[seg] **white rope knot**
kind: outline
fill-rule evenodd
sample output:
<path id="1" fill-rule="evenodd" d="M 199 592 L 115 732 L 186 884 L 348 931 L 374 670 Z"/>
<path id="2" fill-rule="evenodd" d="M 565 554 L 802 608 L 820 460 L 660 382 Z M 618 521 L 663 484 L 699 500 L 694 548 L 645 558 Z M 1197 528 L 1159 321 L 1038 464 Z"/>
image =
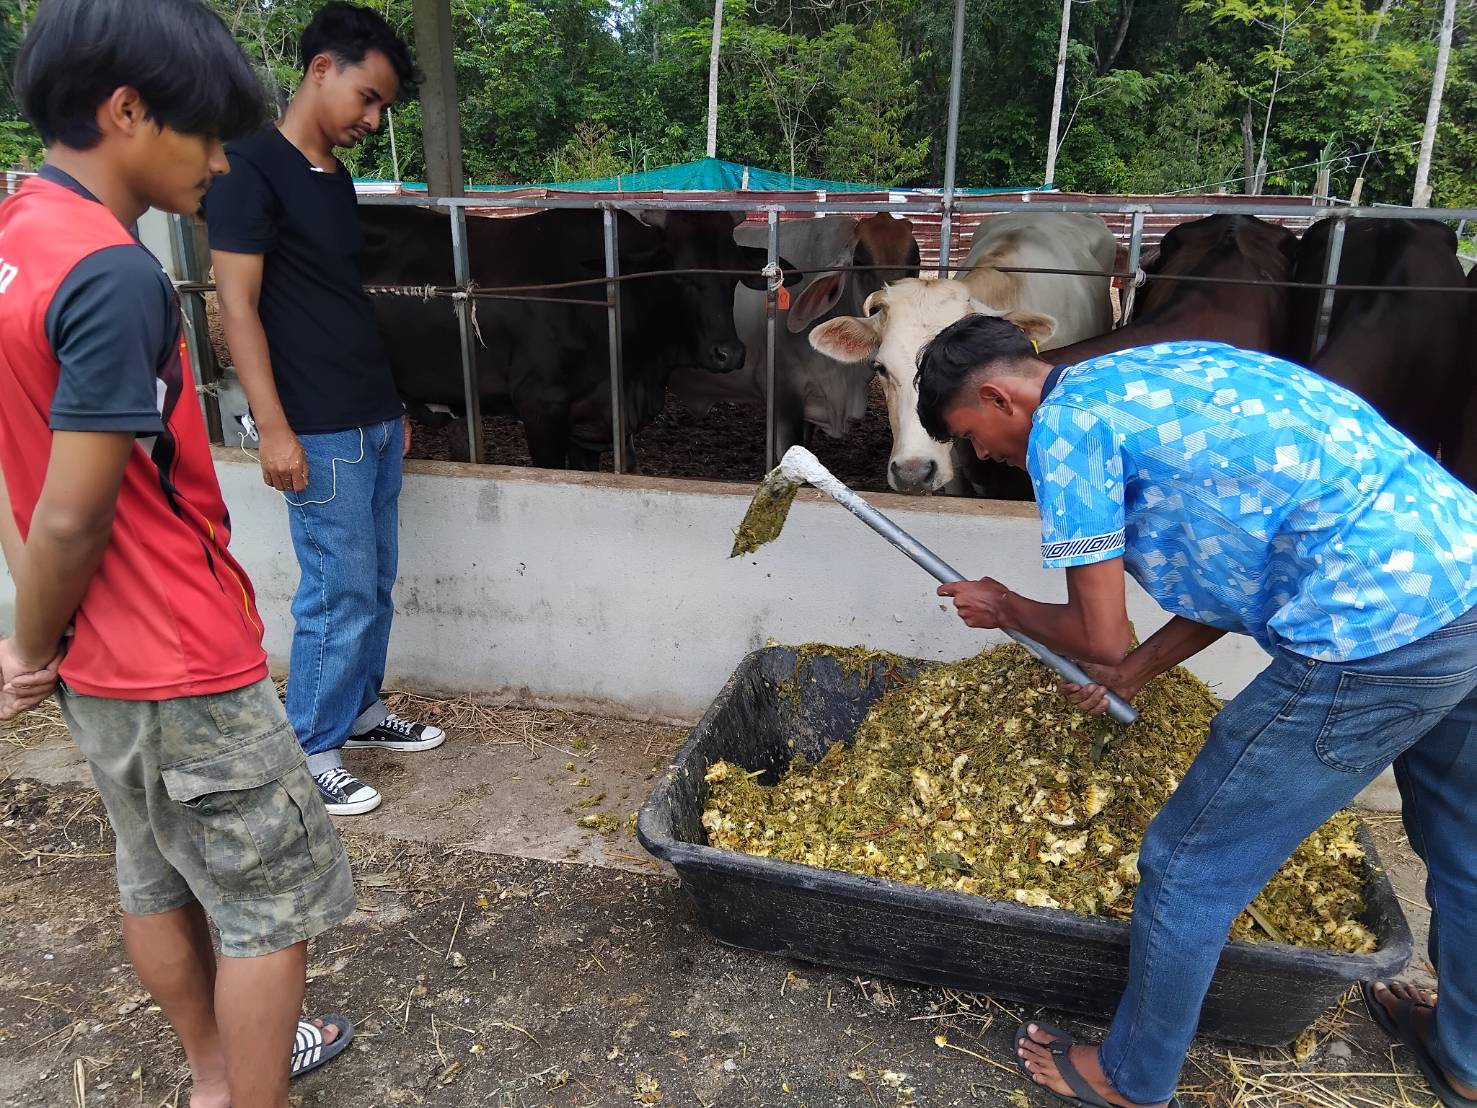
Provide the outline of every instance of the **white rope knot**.
<path id="1" fill-rule="evenodd" d="M 783 283 L 783 271 L 777 262 L 766 263 L 761 272 L 768 281 L 769 285 L 769 292 L 776 293 Z"/>
<path id="2" fill-rule="evenodd" d="M 1128 285 L 1126 294 L 1122 299 L 1122 305 L 1118 326 L 1121 327 L 1130 322 L 1136 302 L 1137 292 L 1146 282 L 1146 273 L 1141 267 L 1136 269 Z"/>

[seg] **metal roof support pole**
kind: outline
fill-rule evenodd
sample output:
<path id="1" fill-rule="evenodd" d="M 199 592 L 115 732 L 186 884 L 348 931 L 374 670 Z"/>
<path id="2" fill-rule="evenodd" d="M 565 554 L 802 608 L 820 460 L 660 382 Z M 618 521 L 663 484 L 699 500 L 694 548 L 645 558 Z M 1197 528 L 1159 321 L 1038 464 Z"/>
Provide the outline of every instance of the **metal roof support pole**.
<path id="1" fill-rule="evenodd" d="M 1142 247 L 1142 239 L 1145 217 L 1145 213 L 1141 211 L 1136 211 L 1132 214 L 1127 262 L 1127 268 L 1129 272 L 1136 273 L 1140 266 Z"/>
<path id="2" fill-rule="evenodd" d="M 464 388 L 464 401 L 469 447 L 468 460 L 476 464 L 483 461 L 483 430 L 480 406 L 480 385 L 476 358 L 477 326 L 475 317 L 476 305 L 469 293 L 471 282 L 466 208 L 455 207 L 449 212 L 450 218 L 455 279 L 462 293 L 455 302 L 460 332 L 461 360 Z"/>
<path id="3" fill-rule="evenodd" d="M 776 467 L 779 461 L 775 412 L 776 408 L 776 331 L 778 306 L 777 302 L 778 292 L 771 286 L 767 291 L 766 338 L 766 470 Z M 767 217 L 768 226 L 766 274 L 774 274 L 778 265 L 778 241 L 779 211 L 770 210 Z M 784 287 L 782 274 L 780 288 Z"/>
<path id="4" fill-rule="evenodd" d="M 1144 221 L 1144 212 L 1140 210 L 1133 213 L 1131 221 L 1129 243 L 1126 268 L 1130 276 L 1120 295 L 1120 315 L 1118 326 L 1123 327 L 1130 321 L 1136 301 L 1138 290 L 1137 275 L 1140 267 Z"/>
<path id="5" fill-rule="evenodd" d="M 420 90 L 423 124 L 423 140 L 428 191 L 431 196 L 463 196 L 464 189 L 459 107 L 454 64 L 451 0 L 414 0 L 414 23 L 417 59 L 426 76 Z"/>
<path id="6" fill-rule="evenodd" d="M 626 472 L 626 428 L 622 363 L 622 334 L 620 304 L 620 283 L 614 279 L 619 275 L 617 212 L 608 207 L 603 210 L 605 263 L 607 282 L 605 287 L 608 304 L 610 384 L 612 409 L 613 469 L 618 474 Z"/>
<path id="7" fill-rule="evenodd" d="M 965 0 L 955 0 L 955 10 L 948 115 L 940 245 L 939 277 L 947 278 L 950 274 L 952 243 L 952 222 L 956 175 L 964 35 Z"/>
<path id="8" fill-rule="evenodd" d="M 222 378 L 210 337 L 206 308 L 201 293 L 180 293 L 186 336 L 196 375 L 202 392 L 203 410 L 210 442 L 220 444 L 224 443 L 224 431 L 217 388 Z M 170 215 L 169 220 L 171 247 L 178 273 L 173 275 L 183 282 L 199 283 L 207 280 L 210 267 L 202 262 L 194 220 L 188 216 Z"/>
<path id="9" fill-rule="evenodd" d="M 1315 330 L 1312 348 L 1307 355 L 1310 361 L 1317 356 L 1326 341 L 1330 326 L 1336 291 L 1333 287 L 1323 289 Z M 1346 219 L 1337 219 L 1333 224 L 1329 240 L 1327 263 L 1324 278 L 1325 284 L 1332 286 L 1337 283 L 1346 229 Z"/>

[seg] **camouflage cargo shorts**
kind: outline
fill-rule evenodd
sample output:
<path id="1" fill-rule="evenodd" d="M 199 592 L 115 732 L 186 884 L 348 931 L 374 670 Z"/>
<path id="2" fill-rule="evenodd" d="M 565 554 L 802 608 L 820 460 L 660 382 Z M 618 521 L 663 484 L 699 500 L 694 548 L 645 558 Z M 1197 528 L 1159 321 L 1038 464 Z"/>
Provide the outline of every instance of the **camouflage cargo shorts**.
<path id="1" fill-rule="evenodd" d="M 271 681 L 265 680 L 238 690 L 207 696 L 148 702 L 85 697 L 65 690 L 58 697 L 72 737 L 87 759 L 116 837 L 117 879 L 124 913 L 150 915 L 175 910 L 197 899 L 219 929 L 222 953 L 229 957 L 258 957 L 309 939 L 342 921 L 355 909 L 355 895 L 348 861 Z"/>

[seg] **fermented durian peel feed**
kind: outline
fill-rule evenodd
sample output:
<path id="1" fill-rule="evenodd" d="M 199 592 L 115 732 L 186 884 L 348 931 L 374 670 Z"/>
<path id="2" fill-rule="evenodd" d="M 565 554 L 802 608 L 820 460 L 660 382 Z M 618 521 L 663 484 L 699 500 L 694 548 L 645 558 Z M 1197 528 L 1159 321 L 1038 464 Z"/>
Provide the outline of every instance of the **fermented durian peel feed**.
<path id="1" fill-rule="evenodd" d="M 1091 916 L 1126 919 L 1132 909 L 1139 845 L 1148 823 L 1178 785 L 1203 743 L 1220 704 L 1201 681 L 1179 668 L 1154 680 L 1134 699 L 1140 722 L 1119 733 L 1096 765 L 1090 754 L 1103 720 L 1079 712 L 1055 692 L 1056 678 L 1018 646 L 1005 644 L 956 663 L 932 665 L 878 699 L 850 743 L 836 743 L 814 764 L 799 756 L 772 787 L 735 764 L 719 762 L 710 766 L 703 823 L 712 846 Z M 1341 812 L 1307 839 L 1232 927 L 1232 938 L 1265 941 L 1273 931 L 1289 943 L 1347 953 L 1371 953 L 1376 937 L 1357 920 L 1363 909 L 1364 859 L 1353 816 Z"/>

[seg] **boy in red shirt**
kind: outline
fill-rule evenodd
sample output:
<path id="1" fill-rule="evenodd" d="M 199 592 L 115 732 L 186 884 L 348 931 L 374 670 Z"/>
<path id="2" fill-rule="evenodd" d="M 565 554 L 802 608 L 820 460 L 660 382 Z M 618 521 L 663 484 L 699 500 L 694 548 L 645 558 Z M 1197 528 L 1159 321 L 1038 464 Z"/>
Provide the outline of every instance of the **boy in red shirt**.
<path id="1" fill-rule="evenodd" d="M 68 728 L 88 762 L 114 831 L 124 939 L 133 966 L 181 1038 L 194 1078 L 191 1108 L 286 1108 L 288 1077 L 343 1050 L 350 1032 L 343 1020 L 300 1021 L 308 939 L 348 917 L 355 905 L 349 865 L 268 677 L 252 586 L 228 550 L 230 522 L 219 491 L 169 278 L 128 229 L 148 207 L 193 213 L 213 177 L 229 171 L 221 141 L 254 129 L 261 117 L 261 87 L 225 26 L 196 0 L 45 0 L 25 40 L 15 73 L 18 100 L 48 145 L 46 166 L 0 209 L 0 542 L 17 590 L 15 636 L 0 642 L 0 719 L 36 704 L 56 687 Z M 219 930 L 222 958 L 213 954 L 207 914 Z"/>

